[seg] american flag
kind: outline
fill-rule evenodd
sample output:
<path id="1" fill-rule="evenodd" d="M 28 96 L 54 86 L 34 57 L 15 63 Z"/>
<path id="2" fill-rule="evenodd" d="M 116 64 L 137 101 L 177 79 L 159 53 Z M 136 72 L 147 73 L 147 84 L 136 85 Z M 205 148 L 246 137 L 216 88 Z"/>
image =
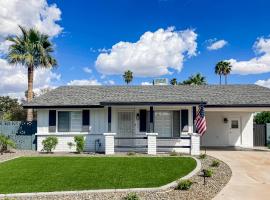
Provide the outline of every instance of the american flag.
<path id="1" fill-rule="evenodd" d="M 200 104 L 199 107 L 199 109 L 196 116 L 195 120 L 195 124 L 197 132 L 198 133 L 202 136 L 206 131 L 207 127 L 206 126 L 206 122 L 204 108 L 203 104 Z"/>

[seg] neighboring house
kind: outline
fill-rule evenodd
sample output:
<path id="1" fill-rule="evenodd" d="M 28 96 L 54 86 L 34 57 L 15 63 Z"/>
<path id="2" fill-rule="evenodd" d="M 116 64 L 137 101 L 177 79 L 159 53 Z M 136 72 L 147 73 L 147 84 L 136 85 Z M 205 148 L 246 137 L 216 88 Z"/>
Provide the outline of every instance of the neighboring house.
<path id="1" fill-rule="evenodd" d="M 54 135 L 58 137 L 59 142 L 55 151 L 70 151 L 69 147 L 67 143 L 72 142 L 75 135 L 86 135 L 86 151 L 93 151 L 97 150 L 104 151 L 104 133 L 116 132 L 115 141 L 116 150 L 121 147 L 126 150 L 130 150 L 129 147 L 139 150 L 147 148 L 146 133 L 151 132 L 157 133 L 156 147 L 158 151 L 171 151 L 188 152 L 190 144 L 189 135 L 195 132 L 194 123 L 194 119 L 200 103 L 205 103 L 205 112 L 207 123 L 207 131 L 201 140 L 201 146 L 231 146 L 253 148 L 253 112 L 266 111 L 270 110 L 270 89 L 254 85 L 204 85 L 200 86 L 190 85 L 178 85 L 174 86 L 168 85 L 155 85 L 151 86 L 65 86 L 57 88 L 41 96 L 37 97 L 31 102 L 23 106 L 26 108 L 33 108 L 37 110 L 37 135 L 38 141 L 37 148 L 38 152 L 42 150 L 42 140 L 48 136 Z"/>

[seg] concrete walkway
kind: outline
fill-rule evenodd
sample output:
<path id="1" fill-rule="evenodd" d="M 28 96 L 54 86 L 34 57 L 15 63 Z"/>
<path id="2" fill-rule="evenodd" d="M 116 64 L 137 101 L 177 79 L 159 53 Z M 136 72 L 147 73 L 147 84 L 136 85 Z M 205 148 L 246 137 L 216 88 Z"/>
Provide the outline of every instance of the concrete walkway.
<path id="1" fill-rule="evenodd" d="M 244 200 L 253 200 L 257 199 L 264 200 L 270 200 L 270 152 L 256 151 L 251 151 L 215 150 L 208 150 L 206 153 L 226 162 L 232 170 L 232 178 L 222 191 L 213 199 L 218 200 Z"/>

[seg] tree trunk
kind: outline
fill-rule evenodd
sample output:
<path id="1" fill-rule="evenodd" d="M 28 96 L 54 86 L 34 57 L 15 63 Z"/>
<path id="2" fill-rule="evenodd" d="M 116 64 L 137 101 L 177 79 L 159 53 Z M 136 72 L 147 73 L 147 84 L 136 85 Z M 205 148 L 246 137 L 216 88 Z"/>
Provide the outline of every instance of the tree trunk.
<path id="1" fill-rule="evenodd" d="M 28 85 L 27 98 L 27 102 L 31 102 L 33 98 L 33 81 L 34 71 L 34 67 L 32 66 L 28 66 Z M 33 109 L 27 109 L 27 121 L 33 121 Z"/>
<path id="2" fill-rule="evenodd" d="M 225 75 L 225 85 L 227 85 L 227 75 Z"/>
<path id="3" fill-rule="evenodd" d="M 219 75 L 220 77 L 220 86 L 221 84 L 221 75 Z"/>

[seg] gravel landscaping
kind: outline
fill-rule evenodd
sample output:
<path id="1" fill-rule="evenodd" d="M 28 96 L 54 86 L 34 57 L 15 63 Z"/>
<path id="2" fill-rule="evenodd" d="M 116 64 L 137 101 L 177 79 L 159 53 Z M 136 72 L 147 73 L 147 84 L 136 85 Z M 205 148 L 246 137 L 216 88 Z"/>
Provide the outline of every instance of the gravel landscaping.
<path id="1" fill-rule="evenodd" d="M 204 183 L 202 173 L 197 174 L 190 179 L 194 183 L 188 191 L 180 191 L 173 188 L 166 190 L 160 191 L 136 192 L 139 197 L 143 200 L 169 199 L 173 200 L 180 199 L 198 200 L 199 199 L 203 200 L 212 199 L 227 183 L 230 179 L 231 175 L 231 170 L 226 164 L 221 161 L 219 167 L 211 167 L 212 161 L 217 159 L 212 157 L 208 156 L 204 159 L 201 159 L 202 167 L 203 169 L 207 169 L 211 168 L 213 171 L 213 176 L 206 179 L 206 185 L 202 184 Z M 57 200 L 103 200 L 108 199 L 119 200 L 124 198 L 129 192 L 110 192 L 108 193 L 82 193 L 76 194 L 54 195 L 43 195 L 39 197 L 36 196 L 32 197 L 23 197 L 11 198 L 9 199 L 26 200 Z M 32 156 L 42 155 L 35 152 L 27 151 L 19 151 L 19 152 L 0 155 L 0 162 L 4 160 L 19 156 Z M 57 156 L 58 154 L 52 154 L 53 156 Z M 82 154 L 85 156 L 90 156 L 87 154 Z M 74 154 L 67 154 L 72 156 Z M 59 155 L 63 156 L 63 154 L 59 154 Z M 6 200 L 8 199 L 2 198 Z"/>

